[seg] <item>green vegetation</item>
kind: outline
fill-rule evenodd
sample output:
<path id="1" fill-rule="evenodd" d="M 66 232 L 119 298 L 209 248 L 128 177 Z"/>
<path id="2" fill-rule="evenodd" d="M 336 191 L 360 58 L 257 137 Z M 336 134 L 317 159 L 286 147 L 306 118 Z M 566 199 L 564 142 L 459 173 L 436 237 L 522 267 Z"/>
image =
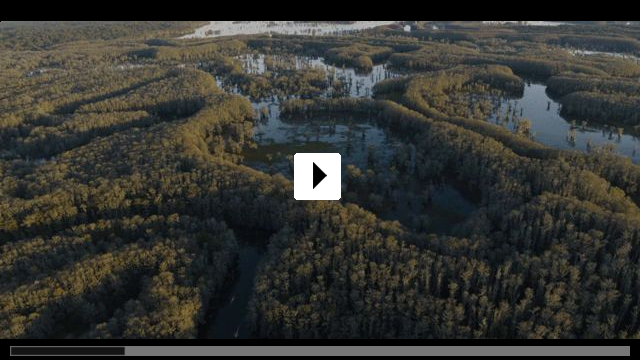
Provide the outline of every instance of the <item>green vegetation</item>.
<path id="1" fill-rule="evenodd" d="M 563 112 L 568 116 L 604 122 L 611 122 L 632 125 L 640 125 L 640 83 L 635 79 L 631 79 L 615 77 L 591 77 L 579 74 L 568 74 L 561 76 L 552 77 L 548 80 L 549 92 L 558 97 L 563 106 Z"/>
<path id="2" fill-rule="evenodd" d="M 449 30 L 432 30 L 421 21 L 409 34 L 388 27 L 344 37 L 263 36 L 185 40 L 174 38 L 196 24 L 133 23 L 0 26 L 0 282 L 0 328 L 4 338 L 195 338 L 228 299 L 226 290 L 237 274 L 240 233 L 259 232 L 267 236 L 252 240 L 268 248 L 258 267 L 247 311 L 252 336 L 269 338 L 640 338 L 640 168 L 627 159 L 600 149 L 586 154 L 552 148 L 531 139 L 530 124 L 523 118 L 514 132 L 486 121 L 496 96 L 517 97 L 530 77 L 544 80 L 570 116 L 637 124 L 639 64 L 616 57 L 573 57 L 558 45 L 633 52 L 640 32 L 636 26 L 580 25 L 541 29 L 514 26 L 471 29 L 480 25 L 452 23 Z M 348 166 L 341 202 L 294 201 L 293 183 L 280 174 L 267 174 L 244 165 L 288 149 L 256 145 L 253 126 L 270 115 L 256 112 L 250 101 L 278 96 L 282 120 L 291 124 L 350 116 L 375 123 L 404 142 L 384 170 L 372 156 L 366 169 Z M 400 189 L 424 204 L 432 203 L 436 185 L 452 183 L 475 203 L 476 209 L 447 233 L 430 232 L 431 213 L 411 213 L 411 225 L 382 219 Z M 346 84 L 327 70 L 297 63 L 321 55 L 333 64 L 365 71 L 386 60 L 405 76 L 377 83 L 374 98 L 346 98 Z M 322 143 L 307 142 L 305 148 L 322 149 Z M 251 68 L 261 55 L 264 68 Z"/>
<path id="3" fill-rule="evenodd" d="M 89 40 L 108 40 L 128 37 L 141 38 L 145 36 L 177 36 L 185 33 L 204 22 L 173 21 L 169 22 L 159 22 L 153 21 L 141 22 L 119 21 L 104 22 L 86 21 L 50 21 L 46 22 L 38 21 L 3 21 L 0 25 L 0 48 L 7 50 L 35 50 L 51 48 L 56 45 L 69 42 Z"/>
<path id="4" fill-rule="evenodd" d="M 387 59 L 392 54 L 392 49 L 388 47 L 373 46 L 365 44 L 354 44 L 352 45 L 333 48 L 324 53 L 327 60 L 339 66 L 349 66 L 365 72 L 371 71 L 374 63 L 378 63 Z"/>

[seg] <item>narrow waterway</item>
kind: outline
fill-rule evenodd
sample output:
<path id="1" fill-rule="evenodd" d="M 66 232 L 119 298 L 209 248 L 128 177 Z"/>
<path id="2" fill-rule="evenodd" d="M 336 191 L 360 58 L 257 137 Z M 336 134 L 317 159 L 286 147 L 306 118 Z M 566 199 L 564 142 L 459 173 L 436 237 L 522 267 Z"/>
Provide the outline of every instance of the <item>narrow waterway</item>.
<path id="1" fill-rule="evenodd" d="M 205 329 L 200 337 L 216 339 L 243 339 L 251 337 L 247 316 L 248 305 L 253 291 L 254 281 L 260 260 L 266 251 L 266 247 L 270 234 L 258 231 L 235 231 L 238 244 L 238 261 L 233 282 L 224 294 L 216 312 L 211 314 Z"/>
<path id="2" fill-rule="evenodd" d="M 254 141 L 257 147 L 245 147 L 243 154 L 245 165 L 269 174 L 280 174 L 293 180 L 293 155 L 298 152 L 337 152 L 341 154 L 342 162 L 343 202 L 346 196 L 345 187 L 348 166 L 355 166 L 376 182 L 394 184 L 390 202 L 376 211 L 379 217 L 386 220 L 396 220 L 410 228 L 414 227 L 419 217 L 424 215 L 429 218 L 427 227 L 419 230 L 433 233 L 450 234 L 455 225 L 465 220 L 477 207 L 454 186 L 446 183 L 430 184 L 428 200 L 415 194 L 422 194 L 426 184 L 418 182 L 411 173 L 404 174 L 393 167 L 401 159 L 412 159 L 415 168 L 415 148 L 369 119 L 342 117 L 287 120 L 280 115 L 280 99 L 276 96 L 266 99 L 252 99 L 252 105 L 263 115 L 254 125 Z M 239 251 L 237 274 L 217 312 L 212 314 L 203 337 L 226 339 L 252 337 L 246 320 L 248 305 L 253 289 L 255 276 L 269 237 L 265 234 L 247 233 L 238 233 Z M 325 70 L 329 82 L 339 80 L 346 85 L 346 91 L 340 96 L 355 97 L 371 97 L 373 86 L 378 82 L 398 75 L 387 69 L 385 65 L 375 65 L 371 73 L 361 73 L 349 68 L 339 68 L 325 63 L 323 58 L 289 57 L 267 59 L 271 62 L 278 61 L 296 69 L 315 67 Z M 250 54 L 238 58 L 248 73 L 261 74 L 268 70 L 264 54 Z M 221 83 L 227 91 L 241 94 L 237 87 Z M 322 96 L 335 96 L 329 88 Z"/>

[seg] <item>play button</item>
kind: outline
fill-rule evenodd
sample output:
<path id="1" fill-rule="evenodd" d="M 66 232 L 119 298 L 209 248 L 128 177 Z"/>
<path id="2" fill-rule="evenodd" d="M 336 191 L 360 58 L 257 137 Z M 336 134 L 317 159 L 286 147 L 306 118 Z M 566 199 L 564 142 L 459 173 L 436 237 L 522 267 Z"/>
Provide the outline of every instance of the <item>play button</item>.
<path id="1" fill-rule="evenodd" d="M 340 200 L 341 196 L 341 157 L 339 153 L 296 153 L 294 156 L 294 198 L 297 200 Z"/>
<path id="2" fill-rule="evenodd" d="M 313 164 L 313 186 L 314 190 L 315 188 L 327 175 L 314 163 Z"/>

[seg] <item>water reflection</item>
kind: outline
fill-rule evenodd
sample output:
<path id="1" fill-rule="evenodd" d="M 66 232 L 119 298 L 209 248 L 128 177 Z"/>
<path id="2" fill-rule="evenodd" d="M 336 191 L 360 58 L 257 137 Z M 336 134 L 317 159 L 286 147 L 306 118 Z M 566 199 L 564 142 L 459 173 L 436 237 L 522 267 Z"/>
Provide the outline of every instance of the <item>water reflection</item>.
<path id="1" fill-rule="evenodd" d="M 561 105 L 549 97 L 546 92 L 546 85 L 535 83 L 525 85 L 523 97 L 516 99 L 508 99 L 504 98 L 496 99 L 497 107 L 488 120 L 513 130 L 517 123 L 523 119 L 529 119 L 531 123 L 531 129 L 535 140 L 550 146 L 563 149 L 577 149 L 585 152 L 592 151 L 597 147 L 606 147 L 624 156 L 631 158 L 633 162 L 638 163 L 640 159 L 638 151 L 640 147 L 639 137 L 635 134 L 633 128 L 622 128 L 580 120 L 567 120 L 561 114 Z"/>
<path id="2" fill-rule="evenodd" d="M 209 24 L 203 26 L 197 29 L 192 33 L 184 36 L 181 38 L 194 38 L 211 37 L 271 33 L 295 35 L 306 35 L 310 36 L 323 35 L 343 35 L 352 34 L 355 32 L 379 26 L 393 24 L 395 21 L 359 21 L 338 23 L 320 22 L 284 21 L 210 21 Z"/>
<path id="3" fill-rule="evenodd" d="M 270 174 L 279 173 L 293 180 L 293 155 L 298 152 L 339 152 L 342 156 L 343 199 L 349 196 L 344 192 L 349 165 L 354 166 L 366 173 L 364 179 L 378 188 L 374 194 L 383 203 L 376 212 L 381 219 L 398 221 L 408 227 L 427 233 L 451 234 L 456 225 L 464 221 L 476 208 L 456 187 L 446 182 L 420 182 L 415 175 L 416 159 L 415 146 L 408 144 L 368 119 L 346 117 L 284 120 L 281 116 L 279 106 L 281 101 L 277 95 L 268 99 L 252 100 L 253 107 L 259 115 L 254 127 L 254 140 L 257 147 L 244 148 L 244 164 Z M 216 313 L 207 328 L 206 336 L 210 338 L 242 338 L 251 337 L 247 324 L 246 314 L 257 266 L 264 252 L 255 242 L 246 241 L 247 235 L 238 234 L 239 244 L 239 274 L 224 304 Z M 386 69 L 386 65 L 376 65 L 371 73 L 363 74 L 347 68 L 339 68 L 327 64 L 320 58 L 308 58 L 295 56 L 293 60 L 295 68 L 320 67 L 326 71 L 328 82 L 344 81 L 347 91 L 340 96 L 361 97 L 371 97 L 373 86 L 378 82 L 396 75 Z M 240 59 L 248 73 L 263 74 L 271 68 L 290 68 L 292 59 L 269 59 L 262 55 L 250 55 Z M 239 93 L 238 88 L 226 85 L 225 89 Z M 322 96 L 335 96 L 329 90 Z M 266 244 L 267 236 L 262 236 L 262 243 Z"/>
<path id="4" fill-rule="evenodd" d="M 335 66 L 327 63 L 323 57 L 312 57 L 297 55 L 287 55 L 244 54 L 236 57 L 248 74 L 263 75 L 268 72 L 275 73 L 291 70 L 320 69 L 325 73 L 328 86 L 327 90 L 319 96 L 324 97 L 371 97 L 373 86 L 383 80 L 400 76 L 397 72 L 391 71 L 386 64 L 380 64 L 374 65 L 371 72 L 367 73 L 359 72 L 352 68 Z M 232 86 L 230 92 L 241 93 L 236 87 Z M 225 85 L 219 81 L 219 85 Z"/>
<path id="5" fill-rule="evenodd" d="M 640 57 L 631 54 L 625 53 L 611 52 L 593 51 L 591 50 L 575 49 L 570 48 L 566 50 L 572 55 L 577 56 L 596 56 L 601 55 L 613 57 L 631 61 L 635 63 L 640 64 Z"/>

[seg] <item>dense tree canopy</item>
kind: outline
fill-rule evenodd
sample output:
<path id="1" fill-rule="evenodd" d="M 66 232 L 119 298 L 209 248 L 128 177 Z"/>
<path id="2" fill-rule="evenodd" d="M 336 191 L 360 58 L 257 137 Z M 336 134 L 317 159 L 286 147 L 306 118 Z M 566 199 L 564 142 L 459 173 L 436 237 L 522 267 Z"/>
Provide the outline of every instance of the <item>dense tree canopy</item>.
<path id="1" fill-rule="evenodd" d="M 173 37 L 194 24 L 69 24 L 46 31 L 24 25 L 0 29 L 0 290 L 0 329 L 4 338 L 195 338 L 229 298 L 228 287 L 238 275 L 239 239 L 255 230 L 266 236 L 251 240 L 268 247 L 256 273 L 247 312 L 252 336 L 270 338 L 638 338 L 640 334 L 640 168 L 629 160 L 604 150 L 586 154 L 552 148 L 531 138 L 524 118 L 514 132 L 486 121 L 494 96 L 518 96 L 531 77 L 542 79 L 570 116 L 637 125 L 639 64 L 618 57 L 573 57 L 562 46 L 636 53 L 637 30 L 610 25 L 611 33 L 600 35 L 586 24 L 535 30 L 518 26 L 471 31 L 457 22 L 442 32 L 418 21 L 409 33 L 389 27 L 346 36 L 256 36 L 187 40 Z M 350 117 L 375 124 L 403 141 L 386 167 L 370 156 L 366 167 L 348 166 L 341 202 L 294 201 L 293 182 L 281 174 L 272 175 L 245 166 L 244 149 L 255 148 L 254 125 L 271 114 L 256 112 L 263 99 L 278 101 L 281 121 L 291 125 Z M 383 211 L 397 200 L 399 188 L 424 204 L 432 202 L 435 186 L 451 182 L 473 201 L 476 208 L 446 233 L 430 231 L 431 213 L 415 212 L 410 223 L 384 220 Z M 309 65 L 319 55 L 331 64 L 366 71 L 386 61 L 403 76 L 376 83 L 374 98 L 348 98 L 351 83 L 325 68 Z"/>

